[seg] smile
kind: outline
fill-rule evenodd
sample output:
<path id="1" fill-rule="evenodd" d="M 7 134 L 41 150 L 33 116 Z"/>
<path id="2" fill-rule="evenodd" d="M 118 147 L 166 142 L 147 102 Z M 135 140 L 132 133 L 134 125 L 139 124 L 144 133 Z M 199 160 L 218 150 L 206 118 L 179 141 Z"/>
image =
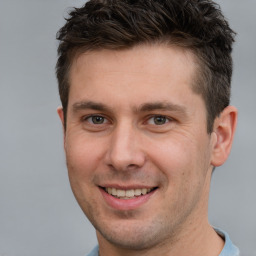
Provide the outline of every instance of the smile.
<path id="1" fill-rule="evenodd" d="M 138 197 L 142 195 L 145 195 L 149 193 L 156 188 L 143 188 L 131 189 L 125 190 L 113 188 L 108 187 L 103 189 L 109 194 L 117 198 L 122 199 L 130 199 Z"/>

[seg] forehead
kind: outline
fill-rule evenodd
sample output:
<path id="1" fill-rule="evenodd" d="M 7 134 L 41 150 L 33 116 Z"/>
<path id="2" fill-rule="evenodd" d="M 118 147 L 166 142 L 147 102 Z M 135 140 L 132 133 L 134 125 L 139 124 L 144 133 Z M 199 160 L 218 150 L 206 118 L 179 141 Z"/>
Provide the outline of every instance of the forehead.
<path id="1" fill-rule="evenodd" d="M 172 64 L 172 71 L 175 72 L 181 66 L 189 67 L 188 72 L 193 70 L 194 72 L 197 65 L 196 58 L 191 50 L 172 45 L 162 44 L 145 44 L 134 46 L 134 47 L 122 50 L 109 50 L 107 49 L 93 50 L 85 52 L 78 52 L 74 57 L 71 67 L 71 79 L 75 72 L 78 72 L 85 68 L 89 71 L 101 70 L 107 72 L 115 69 L 121 71 L 124 67 L 126 72 L 133 71 L 142 72 L 146 69 L 152 73 L 159 72 L 159 75 L 167 72 L 170 73 L 169 65 Z M 170 64 L 167 66 L 164 64 Z M 153 68 L 150 71 L 149 68 Z"/>
<path id="2" fill-rule="evenodd" d="M 69 102 L 92 98 L 96 101 L 101 102 L 116 96 L 114 99 L 118 99 L 120 104 L 129 101 L 129 103 L 134 105 L 143 103 L 143 98 L 148 101 L 165 101 L 170 98 L 174 101 L 188 94 L 193 94 L 192 87 L 195 80 L 197 67 L 193 53 L 191 51 L 172 46 L 160 45 L 141 45 L 125 50 L 102 50 L 92 51 L 81 54 L 75 58 L 72 64 L 70 72 L 70 89 Z M 108 104 L 113 103 L 108 100 Z"/>

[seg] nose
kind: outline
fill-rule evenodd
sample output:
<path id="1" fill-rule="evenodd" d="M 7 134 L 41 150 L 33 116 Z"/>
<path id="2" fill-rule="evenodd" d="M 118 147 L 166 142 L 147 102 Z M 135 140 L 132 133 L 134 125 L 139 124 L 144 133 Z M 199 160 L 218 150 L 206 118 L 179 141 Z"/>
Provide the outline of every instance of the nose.
<path id="1" fill-rule="evenodd" d="M 143 150 L 142 144 L 142 140 L 141 136 L 140 131 L 131 125 L 123 123 L 117 126 L 113 132 L 110 138 L 109 147 L 106 155 L 107 163 L 111 167 L 116 170 L 121 171 L 135 170 L 142 167 L 145 162 L 145 154 Z"/>

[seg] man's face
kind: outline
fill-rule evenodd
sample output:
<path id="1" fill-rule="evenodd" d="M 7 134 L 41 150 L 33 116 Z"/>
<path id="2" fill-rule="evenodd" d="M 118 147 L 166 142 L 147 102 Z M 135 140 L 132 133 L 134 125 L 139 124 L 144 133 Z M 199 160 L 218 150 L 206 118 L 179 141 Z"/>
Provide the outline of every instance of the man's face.
<path id="1" fill-rule="evenodd" d="M 147 46 L 143 45 L 127 50 L 114 51 L 108 50 L 95 51 L 80 55 L 74 62 L 71 68 L 69 102 L 67 114 L 67 127 L 65 133 L 65 150 L 71 187 L 80 206 L 97 230 L 98 240 L 127 248 L 136 249 L 148 248 L 166 240 L 176 238 L 194 227 L 207 221 L 207 208 L 208 194 L 211 172 L 212 136 L 206 133 L 206 110 L 204 102 L 200 95 L 195 94 L 191 89 L 196 71 L 192 53 L 177 48 L 164 46 Z"/>

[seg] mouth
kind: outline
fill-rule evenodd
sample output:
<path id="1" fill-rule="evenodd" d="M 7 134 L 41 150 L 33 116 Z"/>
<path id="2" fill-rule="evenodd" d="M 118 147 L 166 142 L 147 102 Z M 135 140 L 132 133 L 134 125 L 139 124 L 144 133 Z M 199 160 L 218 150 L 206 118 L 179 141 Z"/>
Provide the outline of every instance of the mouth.
<path id="1" fill-rule="evenodd" d="M 110 186 L 105 186 L 103 187 L 99 186 L 100 191 L 107 205 L 111 207 L 112 209 L 120 211 L 123 211 L 139 209 L 141 207 L 149 201 L 151 201 L 151 198 L 155 198 L 154 196 L 158 190 L 158 187 L 136 187 L 136 186 L 132 188 L 130 187 L 126 187 L 126 188 L 118 186 L 114 186 L 108 185 Z"/>
<path id="2" fill-rule="evenodd" d="M 115 188 L 109 187 L 104 187 L 103 189 L 110 195 L 116 198 L 121 199 L 132 199 L 146 195 L 153 191 L 157 189 L 157 187 L 148 188 L 144 188 L 128 189 L 127 190 Z"/>

